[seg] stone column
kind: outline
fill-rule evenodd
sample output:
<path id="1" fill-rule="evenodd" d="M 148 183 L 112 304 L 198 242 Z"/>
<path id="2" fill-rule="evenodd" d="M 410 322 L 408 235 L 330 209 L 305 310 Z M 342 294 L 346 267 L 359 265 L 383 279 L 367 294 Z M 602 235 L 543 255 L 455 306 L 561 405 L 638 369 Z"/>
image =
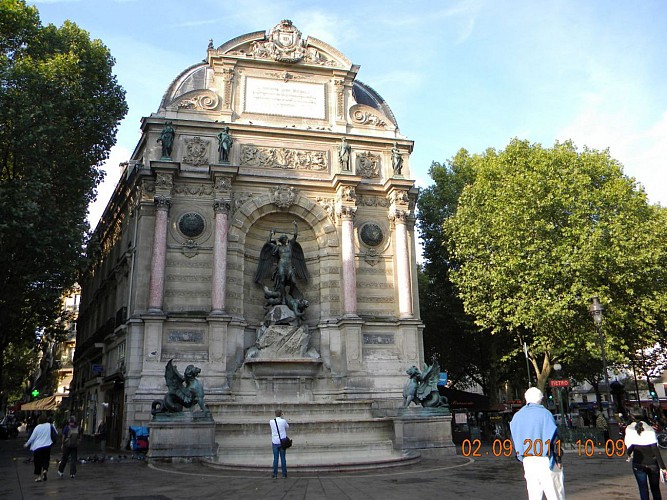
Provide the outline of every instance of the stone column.
<path id="1" fill-rule="evenodd" d="M 357 316 L 356 272 L 353 223 L 356 207 L 345 206 L 341 206 L 339 210 L 339 216 L 341 220 L 342 269 L 343 312 L 345 316 Z"/>
<path id="2" fill-rule="evenodd" d="M 399 306 L 399 318 L 407 318 L 413 316 L 412 300 L 412 291 L 410 275 L 410 260 L 408 246 L 406 219 L 408 215 L 407 211 L 397 210 L 392 213 L 395 230 L 395 242 L 396 270 L 398 290 Z"/>
<path id="3" fill-rule="evenodd" d="M 212 314 L 221 314 L 225 312 L 226 282 L 226 277 L 228 225 L 228 217 L 231 206 L 231 200 L 215 200 L 214 204 L 215 220 L 215 228 L 213 254 L 212 293 Z"/>
<path id="4" fill-rule="evenodd" d="M 168 215 L 170 204 L 170 199 L 166 196 L 160 195 L 155 197 L 155 220 L 153 250 L 151 264 L 149 299 L 148 307 L 150 312 L 161 312 L 163 305 L 165 274 L 166 254 Z"/>

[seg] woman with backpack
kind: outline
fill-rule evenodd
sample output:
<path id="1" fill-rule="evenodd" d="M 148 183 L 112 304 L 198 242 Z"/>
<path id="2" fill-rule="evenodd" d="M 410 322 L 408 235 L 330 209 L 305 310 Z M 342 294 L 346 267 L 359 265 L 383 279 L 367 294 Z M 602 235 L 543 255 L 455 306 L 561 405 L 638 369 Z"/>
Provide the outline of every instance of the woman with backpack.
<path id="1" fill-rule="evenodd" d="M 62 456 L 58 468 L 58 475 L 62 478 L 66 466 L 69 459 L 71 459 L 70 466 L 70 477 L 75 479 L 76 471 L 76 466 L 78 455 L 78 444 L 80 437 L 80 430 L 78 425 L 74 416 L 70 416 L 68 425 L 63 429 L 62 448 Z"/>

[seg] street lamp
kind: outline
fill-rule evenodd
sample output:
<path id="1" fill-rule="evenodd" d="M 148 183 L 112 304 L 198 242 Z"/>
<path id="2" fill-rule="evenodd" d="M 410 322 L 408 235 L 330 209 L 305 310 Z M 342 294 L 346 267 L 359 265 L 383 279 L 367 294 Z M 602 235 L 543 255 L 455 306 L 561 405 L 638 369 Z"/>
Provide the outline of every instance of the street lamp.
<path id="1" fill-rule="evenodd" d="M 565 422 L 565 413 L 561 395 L 561 388 L 559 385 L 557 388 L 558 397 L 557 402 L 557 410 L 560 404 L 561 425 Z M 557 373 L 558 379 L 561 379 L 561 375 L 560 370 L 561 372 L 562 367 L 560 363 L 555 363 L 553 366 L 555 372 Z"/>
<path id="2" fill-rule="evenodd" d="M 604 308 L 600 302 L 598 297 L 594 296 L 591 300 L 591 303 L 589 307 L 589 312 L 592 317 L 599 335 L 604 376 L 605 380 L 608 403 L 607 410 L 608 420 L 611 424 L 613 420 L 613 414 L 611 410 L 612 401 L 611 397 L 606 358 L 604 346 L 604 340 L 601 325 L 604 313 Z"/>

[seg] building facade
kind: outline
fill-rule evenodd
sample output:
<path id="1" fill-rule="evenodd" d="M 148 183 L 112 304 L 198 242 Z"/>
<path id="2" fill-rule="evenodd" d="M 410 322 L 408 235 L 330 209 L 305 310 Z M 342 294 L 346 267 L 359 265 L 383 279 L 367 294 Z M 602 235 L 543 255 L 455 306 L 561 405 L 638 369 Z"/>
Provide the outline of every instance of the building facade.
<path id="1" fill-rule="evenodd" d="M 414 210 L 417 192 L 410 174 L 410 155 L 414 143 L 401 134 L 391 109 L 375 90 L 356 79 L 359 68 L 333 47 L 312 37 L 305 38 L 291 22 L 284 20 L 271 29 L 238 36 L 220 46 L 209 44 L 205 60 L 184 70 L 167 89 L 156 113 L 142 119 L 141 137 L 89 246 L 91 265 L 83 281 L 75 365 L 73 409 L 86 416 L 84 431 L 91 434 L 102 417 L 108 420 L 110 445 L 121 445 L 129 425 L 143 425 L 151 419 L 151 403 L 165 394 L 164 366 L 172 358 L 182 371 L 188 363 L 200 367 L 207 403 L 217 417 L 227 404 L 277 400 L 304 403 L 350 400 L 400 400 L 407 367 L 423 364 L 422 325 L 419 318 L 415 249 Z M 303 314 L 309 333 L 309 359 L 316 361 L 312 374 L 290 378 L 278 372 L 260 375 L 248 361 L 248 349 L 254 346 L 266 312 L 265 283 L 255 283 L 262 250 L 273 230 L 292 239 L 296 228 L 310 278 L 298 286 L 308 305 Z"/>

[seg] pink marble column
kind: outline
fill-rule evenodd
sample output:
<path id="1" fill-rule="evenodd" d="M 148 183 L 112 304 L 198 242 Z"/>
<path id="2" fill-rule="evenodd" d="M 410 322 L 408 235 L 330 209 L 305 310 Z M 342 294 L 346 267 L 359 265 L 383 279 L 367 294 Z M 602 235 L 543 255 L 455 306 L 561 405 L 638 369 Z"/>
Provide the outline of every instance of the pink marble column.
<path id="1" fill-rule="evenodd" d="M 216 200 L 214 204 L 215 218 L 215 229 L 213 253 L 212 296 L 212 313 L 224 313 L 225 307 L 226 285 L 227 242 L 228 234 L 228 216 L 230 208 L 230 202 L 226 200 L 222 201 Z"/>
<path id="2" fill-rule="evenodd" d="M 412 317 L 413 315 L 411 284 L 410 275 L 410 265 L 406 221 L 406 213 L 402 211 L 396 211 L 393 218 L 395 226 L 396 269 L 398 289 L 399 309 L 399 317 L 402 318 Z"/>
<path id="3" fill-rule="evenodd" d="M 343 311 L 345 316 L 357 316 L 356 272 L 354 241 L 353 222 L 354 214 L 357 208 L 342 206 L 339 214 L 341 218 L 342 270 Z"/>
<path id="4" fill-rule="evenodd" d="M 149 311 L 162 311 L 163 303 L 165 275 L 166 253 L 168 214 L 170 203 L 169 197 L 161 196 L 155 196 L 155 207 L 156 205 L 153 250 L 151 266 L 149 297 Z"/>

